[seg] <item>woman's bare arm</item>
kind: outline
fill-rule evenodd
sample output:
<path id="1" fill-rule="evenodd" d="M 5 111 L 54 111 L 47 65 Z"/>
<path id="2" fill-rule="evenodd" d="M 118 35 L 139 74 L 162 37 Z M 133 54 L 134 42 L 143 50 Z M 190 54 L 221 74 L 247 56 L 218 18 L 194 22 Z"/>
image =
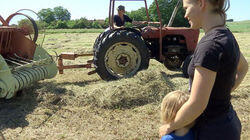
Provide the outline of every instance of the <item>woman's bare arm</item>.
<path id="1" fill-rule="evenodd" d="M 244 57 L 242 53 L 240 53 L 240 58 L 239 63 L 237 69 L 236 77 L 235 82 L 235 84 L 231 91 L 233 92 L 240 84 L 243 80 L 248 70 L 248 63 Z"/>
<path id="2" fill-rule="evenodd" d="M 159 129 L 160 136 L 162 136 L 171 132 L 174 130 L 181 128 L 193 122 L 197 117 L 201 115 L 201 114 L 205 109 L 208 103 L 209 99 L 215 80 L 216 76 L 216 72 L 207 69 L 202 67 L 196 67 L 195 70 L 190 97 L 188 101 L 183 105 L 177 113 L 175 119 L 172 123 L 164 125 Z"/>

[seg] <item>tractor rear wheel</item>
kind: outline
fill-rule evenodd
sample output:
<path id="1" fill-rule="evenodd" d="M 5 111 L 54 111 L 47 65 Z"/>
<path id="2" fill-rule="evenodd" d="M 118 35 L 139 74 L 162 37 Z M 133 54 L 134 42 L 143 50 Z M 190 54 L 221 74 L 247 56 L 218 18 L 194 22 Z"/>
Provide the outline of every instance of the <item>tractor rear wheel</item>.
<path id="1" fill-rule="evenodd" d="M 96 67 L 96 71 L 100 76 L 103 80 L 114 80 L 125 77 L 130 77 L 136 74 L 138 71 L 143 69 L 147 69 L 149 64 L 149 52 L 143 40 L 139 35 L 134 32 L 125 30 L 117 30 L 105 36 L 99 44 L 94 55 L 94 63 Z"/>
<path id="2" fill-rule="evenodd" d="M 105 31 L 100 34 L 99 35 L 96 39 L 93 46 L 93 52 L 95 52 L 98 47 L 98 46 L 102 40 L 104 37 L 105 39 L 105 36 L 111 32 L 111 30 L 107 30 Z"/>

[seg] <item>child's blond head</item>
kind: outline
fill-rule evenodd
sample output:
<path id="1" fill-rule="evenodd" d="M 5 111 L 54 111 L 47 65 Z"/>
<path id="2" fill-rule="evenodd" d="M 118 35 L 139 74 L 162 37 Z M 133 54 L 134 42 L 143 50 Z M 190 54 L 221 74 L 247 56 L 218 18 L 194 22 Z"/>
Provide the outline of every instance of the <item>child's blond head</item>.
<path id="1" fill-rule="evenodd" d="M 181 107 L 188 99 L 189 98 L 189 94 L 181 91 L 175 91 L 168 93 L 163 99 L 161 105 L 161 119 L 163 124 L 168 123 L 174 120 L 175 117 L 177 112 Z"/>

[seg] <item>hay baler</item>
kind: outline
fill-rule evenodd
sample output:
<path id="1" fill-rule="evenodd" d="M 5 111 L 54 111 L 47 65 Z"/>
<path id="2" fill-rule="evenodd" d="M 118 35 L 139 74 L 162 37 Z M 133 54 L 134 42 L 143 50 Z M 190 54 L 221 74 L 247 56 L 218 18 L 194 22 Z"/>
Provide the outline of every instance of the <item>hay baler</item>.
<path id="1" fill-rule="evenodd" d="M 49 78 L 53 78 L 57 73 L 57 67 L 51 56 L 41 47 L 41 45 L 36 44 L 37 39 L 39 34 L 38 35 L 38 30 L 37 25 L 34 20 L 30 17 L 20 12 L 16 12 L 8 17 L 5 21 L 0 14 L 0 98 L 9 99 L 16 95 L 17 92 L 37 81 Z M 26 17 L 30 22 L 32 26 L 23 27 L 13 26 L 9 25 L 11 20 L 17 15 Z"/>

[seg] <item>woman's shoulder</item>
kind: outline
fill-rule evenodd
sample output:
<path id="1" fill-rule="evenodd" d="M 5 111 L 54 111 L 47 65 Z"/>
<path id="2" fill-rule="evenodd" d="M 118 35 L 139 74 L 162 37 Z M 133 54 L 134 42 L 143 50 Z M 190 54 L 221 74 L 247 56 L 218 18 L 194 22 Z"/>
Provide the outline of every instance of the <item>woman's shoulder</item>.
<path id="1" fill-rule="evenodd" d="M 207 51 L 211 50 L 216 51 L 216 50 L 221 52 L 225 49 L 224 48 L 228 42 L 232 42 L 233 36 L 233 35 L 229 29 L 223 28 L 224 29 L 220 29 L 214 30 L 208 33 L 202 37 L 202 38 L 197 45 L 197 51 Z"/>
<path id="2" fill-rule="evenodd" d="M 214 42 L 220 42 L 222 39 L 227 38 L 227 37 L 232 35 L 231 31 L 229 29 L 225 28 L 217 28 L 219 29 L 215 29 L 207 33 L 203 36 L 199 42 L 201 43 Z"/>

